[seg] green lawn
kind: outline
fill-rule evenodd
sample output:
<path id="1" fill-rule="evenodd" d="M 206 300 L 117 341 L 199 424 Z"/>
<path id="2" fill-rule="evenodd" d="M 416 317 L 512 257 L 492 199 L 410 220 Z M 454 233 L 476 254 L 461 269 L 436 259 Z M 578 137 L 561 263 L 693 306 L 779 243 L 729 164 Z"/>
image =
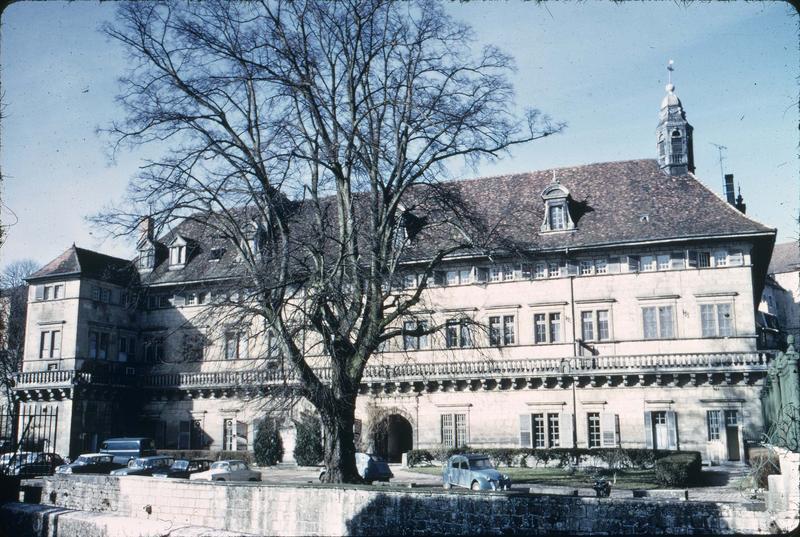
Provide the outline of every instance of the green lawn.
<path id="1" fill-rule="evenodd" d="M 526 483 L 551 486 L 565 486 L 579 488 L 590 488 L 593 483 L 593 475 L 579 470 L 571 475 L 564 469 L 556 468 L 536 468 L 502 467 L 498 470 L 510 477 L 515 484 Z M 615 485 L 611 475 L 606 478 L 612 482 L 612 487 L 622 489 L 651 489 L 660 488 L 655 479 L 654 470 L 638 470 L 631 469 L 617 472 Z M 418 467 L 409 469 L 409 471 L 431 475 L 441 475 L 442 471 L 440 467 Z"/>

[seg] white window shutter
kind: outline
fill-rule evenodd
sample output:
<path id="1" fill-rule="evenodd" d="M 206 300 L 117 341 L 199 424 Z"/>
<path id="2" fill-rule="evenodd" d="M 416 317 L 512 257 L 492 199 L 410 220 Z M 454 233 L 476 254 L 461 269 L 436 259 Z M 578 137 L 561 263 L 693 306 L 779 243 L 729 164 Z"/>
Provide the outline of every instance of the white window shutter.
<path id="1" fill-rule="evenodd" d="M 645 442 L 646 449 L 653 449 L 654 447 L 653 437 L 652 418 L 652 413 L 648 411 L 644 413 Z"/>
<path id="2" fill-rule="evenodd" d="M 532 447 L 532 439 L 531 414 L 523 414 L 519 416 L 519 447 Z"/>
<path id="3" fill-rule="evenodd" d="M 616 447 L 616 415 L 612 413 L 601 413 L 601 447 Z"/>
<path id="4" fill-rule="evenodd" d="M 667 411 L 666 414 L 667 425 L 668 439 L 668 449 L 672 450 L 676 450 L 678 446 L 677 439 L 677 422 L 676 413 L 673 411 Z"/>
<path id="5" fill-rule="evenodd" d="M 563 412 L 559 414 L 559 447 L 564 448 L 570 448 L 574 447 L 573 442 L 573 415 L 570 413 Z"/>

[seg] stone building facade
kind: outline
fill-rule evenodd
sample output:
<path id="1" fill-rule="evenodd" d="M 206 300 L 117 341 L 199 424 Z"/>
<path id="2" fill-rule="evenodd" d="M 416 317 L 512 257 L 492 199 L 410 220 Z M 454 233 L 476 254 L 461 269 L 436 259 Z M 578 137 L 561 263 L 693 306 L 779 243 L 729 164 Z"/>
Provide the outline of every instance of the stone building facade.
<path id="1" fill-rule="evenodd" d="M 692 130 L 671 84 L 662 103 L 658 137 L 658 159 L 605 163 L 458 182 L 461 194 L 486 214 L 493 215 L 524 249 L 445 259 L 415 314 L 403 322 L 411 331 L 421 323 L 445 325 L 443 332 L 421 337 L 401 336 L 371 359 L 363 379 L 356 410 L 361 444 L 396 461 L 406 450 L 444 445 L 555 447 L 629 447 L 700 450 L 709 461 L 743 461 L 746 445 L 759 439 L 763 426 L 759 395 L 770 354 L 759 349 L 756 318 L 776 231 L 753 221 L 693 177 Z M 283 408 L 264 404 L 271 386 L 284 382 L 267 333 L 245 323 L 209 322 L 226 315 L 216 304 L 218 286 L 236 260 L 234 252 L 195 222 L 184 222 L 159 238 L 145 220 L 136 260 L 117 259 L 73 246 L 31 277 L 25 361 L 15 386 L 22 405 L 59 408 L 60 424 L 56 450 L 68 456 L 95 449 L 103 438 L 122 435 L 153 436 L 161 448 L 236 450 L 250 449 L 260 419 L 269 412 L 298 417 L 303 401 L 285 400 Z M 414 289 L 420 265 L 408 262 L 401 288 Z M 283 431 L 287 455 L 294 444 L 290 426 Z"/>

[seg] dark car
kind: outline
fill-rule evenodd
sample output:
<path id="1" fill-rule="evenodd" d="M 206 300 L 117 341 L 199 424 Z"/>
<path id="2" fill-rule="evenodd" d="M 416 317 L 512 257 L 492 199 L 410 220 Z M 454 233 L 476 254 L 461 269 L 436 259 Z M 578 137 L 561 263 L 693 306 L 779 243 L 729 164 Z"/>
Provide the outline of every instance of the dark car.
<path id="1" fill-rule="evenodd" d="M 80 455 L 75 461 L 69 464 L 60 466 L 56 468 L 56 474 L 82 474 L 86 473 L 103 474 L 107 474 L 126 465 L 115 463 L 113 455 L 105 453 L 90 453 Z"/>
<path id="2" fill-rule="evenodd" d="M 487 455 L 473 454 L 451 456 L 443 468 L 443 488 L 448 489 L 454 486 L 466 487 L 475 490 L 507 490 L 511 488 L 511 480 L 507 475 L 501 474 L 495 469 Z"/>
<path id="3" fill-rule="evenodd" d="M 196 459 L 190 460 L 180 459 L 174 461 L 168 469 L 160 469 L 152 473 L 153 477 L 162 478 L 183 478 L 188 479 L 190 475 L 199 472 L 208 471 L 213 461 L 206 459 Z"/>
<path id="4" fill-rule="evenodd" d="M 129 438 L 116 438 L 108 439 L 102 442 L 99 451 L 102 453 L 111 453 L 114 457 L 114 461 L 126 465 L 130 460 L 143 457 L 153 456 L 157 455 L 154 440 L 144 437 L 131 437 Z"/>
<path id="5" fill-rule="evenodd" d="M 146 476 L 152 476 L 154 472 L 163 470 L 168 468 L 174 463 L 174 457 L 161 455 L 159 456 L 154 456 L 137 458 L 129 462 L 127 467 L 112 471 L 110 475 L 115 476 L 127 476 L 131 475 Z"/>
<path id="6" fill-rule="evenodd" d="M 387 462 L 379 456 L 372 454 L 358 452 L 355 455 L 356 466 L 359 474 L 367 484 L 377 481 L 389 482 L 394 476 Z M 323 469 L 319 477 L 320 481 L 324 479 L 325 470 Z"/>
<path id="7" fill-rule="evenodd" d="M 9 475 L 14 475 L 23 478 L 27 478 L 48 475 L 52 475 L 57 467 L 66 463 L 58 454 L 52 453 L 39 452 L 37 453 L 28 453 L 27 456 L 10 465 L 6 471 Z"/>

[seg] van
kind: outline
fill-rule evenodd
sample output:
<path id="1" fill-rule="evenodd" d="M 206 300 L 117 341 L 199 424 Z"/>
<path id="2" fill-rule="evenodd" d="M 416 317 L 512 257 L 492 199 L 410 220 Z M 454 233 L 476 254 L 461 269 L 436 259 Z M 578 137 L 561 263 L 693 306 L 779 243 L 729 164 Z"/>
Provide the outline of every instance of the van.
<path id="1" fill-rule="evenodd" d="M 155 443 L 153 439 L 149 438 L 112 438 L 102 442 L 99 451 L 102 453 L 108 453 L 114 456 L 113 462 L 119 464 L 126 464 L 132 459 L 156 455 Z"/>

